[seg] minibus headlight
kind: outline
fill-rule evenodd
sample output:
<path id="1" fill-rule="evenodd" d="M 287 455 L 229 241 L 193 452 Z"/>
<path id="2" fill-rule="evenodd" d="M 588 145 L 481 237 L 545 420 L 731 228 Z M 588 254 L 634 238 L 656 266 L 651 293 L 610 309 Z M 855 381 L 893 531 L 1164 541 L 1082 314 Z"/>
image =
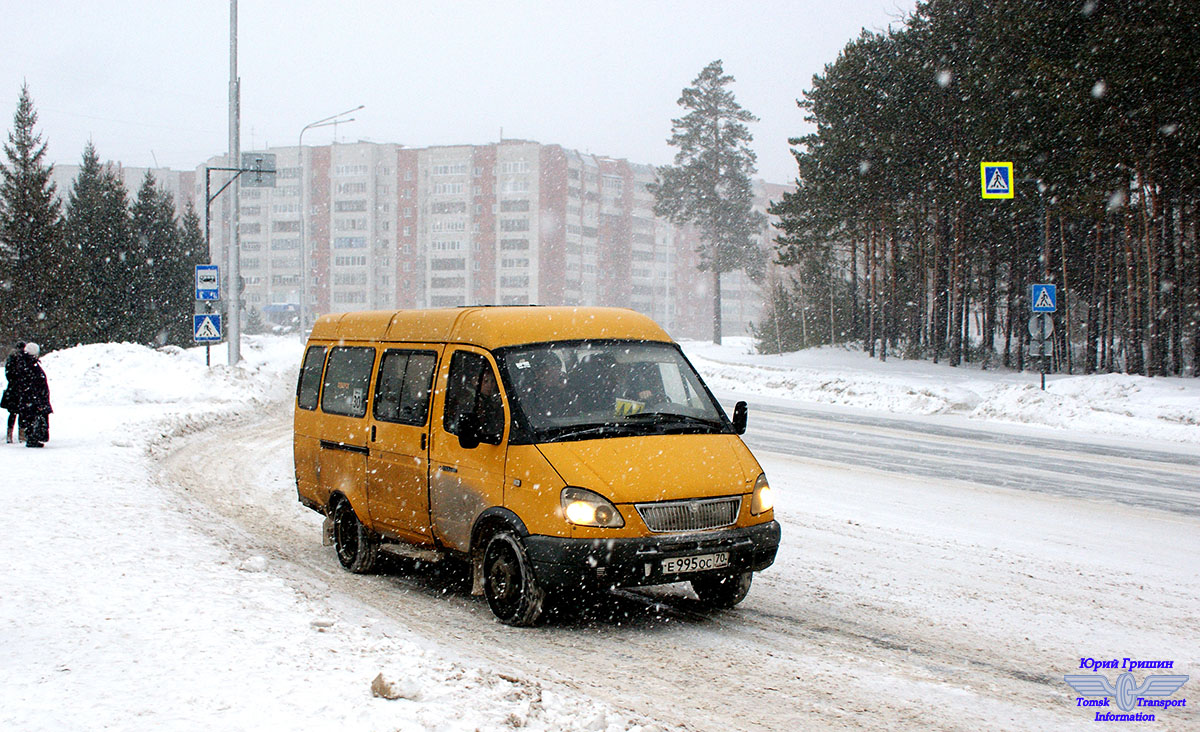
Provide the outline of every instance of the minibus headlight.
<path id="1" fill-rule="evenodd" d="M 759 475 L 754 486 L 751 503 L 751 511 L 752 515 L 758 515 L 770 510 L 773 508 L 773 498 L 772 493 L 764 473 Z"/>
<path id="2" fill-rule="evenodd" d="M 624 520 L 618 509 L 609 501 L 597 493 L 581 488 L 568 486 L 561 491 L 561 502 L 565 516 L 569 522 L 578 525 L 611 528 L 619 528 L 624 526 Z"/>

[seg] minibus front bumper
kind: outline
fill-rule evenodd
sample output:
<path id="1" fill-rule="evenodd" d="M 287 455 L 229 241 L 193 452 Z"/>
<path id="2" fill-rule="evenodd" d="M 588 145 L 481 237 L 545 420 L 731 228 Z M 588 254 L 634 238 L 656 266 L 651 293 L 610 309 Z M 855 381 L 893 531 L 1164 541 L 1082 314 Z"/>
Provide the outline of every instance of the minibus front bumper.
<path id="1" fill-rule="evenodd" d="M 781 536 L 780 524 L 774 520 L 754 526 L 684 534 L 667 534 L 648 537 L 603 539 L 579 539 L 532 535 L 524 538 L 528 558 L 539 581 L 548 588 L 576 588 L 651 585 L 690 580 L 708 573 L 757 571 L 767 568 L 774 562 Z M 697 558 L 688 562 L 702 567 L 715 561 L 729 560 L 716 569 L 693 571 L 670 571 L 680 562 L 668 562 L 680 558 Z"/>

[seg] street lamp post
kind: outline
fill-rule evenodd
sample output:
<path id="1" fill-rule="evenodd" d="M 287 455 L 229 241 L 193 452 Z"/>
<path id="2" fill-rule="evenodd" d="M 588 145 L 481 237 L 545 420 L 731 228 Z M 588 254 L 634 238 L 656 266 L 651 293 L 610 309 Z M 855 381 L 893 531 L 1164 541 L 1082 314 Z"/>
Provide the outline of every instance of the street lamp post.
<path id="1" fill-rule="evenodd" d="M 307 184 L 305 178 L 305 169 L 303 157 L 303 135 L 310 129 L 334 125 L 354 121 L 354 118 L 342 119 L 347 115 L 362 109 L 366 105 L 360 105 L 353 108 L 305 125 L 299 135 L 297 151 L 300 189 L 300 213 L 299 222 L 300 244 L 300 263 L 301 285 L 299 311 L 298 315 L 301 334 L 306 334 L 309 326 L 309 282 L 311 271 L 305 228 L 305 222 L 307 215 Z"/>

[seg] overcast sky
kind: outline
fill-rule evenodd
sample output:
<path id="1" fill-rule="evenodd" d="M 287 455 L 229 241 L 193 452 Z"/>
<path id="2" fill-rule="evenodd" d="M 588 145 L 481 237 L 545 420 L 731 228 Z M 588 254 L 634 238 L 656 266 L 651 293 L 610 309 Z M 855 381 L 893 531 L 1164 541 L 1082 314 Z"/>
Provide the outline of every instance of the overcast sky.
<path id="1" fill-rule="evenodd" d="M 709 61 L 722 58 L 738 102 L 762 120 L 751 125 L 760 176 L 771 182 L 789 183 L 796 175 L 786 138 L 810 131 L 794 101 L 862 28 L 881 30 L 906 18 L 915 0 L 694 0 L 690 2 L 591 0 L 392 1 L 344 0 L 339 2 L 243 0 L 239 4 L 238 72 L 242 83 L 241 149 L 295 145 L 305 124 L 362 104 L 353 122 L 335 129 L 338 141 L 393 142 L 415 147 L 445 144 L 487 144 L 501 135 L 658 165 L 670 163 L 675 151 L 666 144 L 680 93 Z M 87 140 L 92 139 L 102 160 L 186 169 L 228 149 L 229 3 L 218 0 L 114 0 L 110 2 L 0 0 L 0 15 L 6 30 L 0 50 L 0 118 L 7 138 L 22 82 L 29 84 L 51 163 L 78 163 Z M 307 131 L 304 144 L 326 144 L 335 139 L 333 127 Z"/>

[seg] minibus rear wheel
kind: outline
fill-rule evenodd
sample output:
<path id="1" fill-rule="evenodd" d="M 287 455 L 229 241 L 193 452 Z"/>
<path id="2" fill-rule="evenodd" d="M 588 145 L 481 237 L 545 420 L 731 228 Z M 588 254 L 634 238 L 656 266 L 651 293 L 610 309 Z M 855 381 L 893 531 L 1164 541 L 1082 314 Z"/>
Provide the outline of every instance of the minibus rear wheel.
<path id="1" fill-rule="evenodd" d="M 535 624 L 541 615 L 545 601 L 545 592 L 532 572 L 523 545 L 514 533 L 506 530 L 498 533 L 492 537 L 486 546 L 483 565 L 484 579 L 484 594 L 493 613 L 503 623 L 514 626 L 530 626 Z"/>
<path id="2" fill-rule="evenodd" d="M 366 573 L 371 571 L 375 564 L 378 555 L 379 545 L 370 532 L 357 517 L 348 499 L 342 498 L 335 503 L 332 512 L 333 534 L 334 544 L 339 561 L 344 568 L 354 573 Z"/>
<path id="3" fill-rule="evenodd" d="M 748 593 L 752 582 L 753 572 L 743 572 L 741 573 L 711 575 L 690 580 L 693 589 L 702 603 L 713 608 L 732 608 L 742 601 Z"/>

